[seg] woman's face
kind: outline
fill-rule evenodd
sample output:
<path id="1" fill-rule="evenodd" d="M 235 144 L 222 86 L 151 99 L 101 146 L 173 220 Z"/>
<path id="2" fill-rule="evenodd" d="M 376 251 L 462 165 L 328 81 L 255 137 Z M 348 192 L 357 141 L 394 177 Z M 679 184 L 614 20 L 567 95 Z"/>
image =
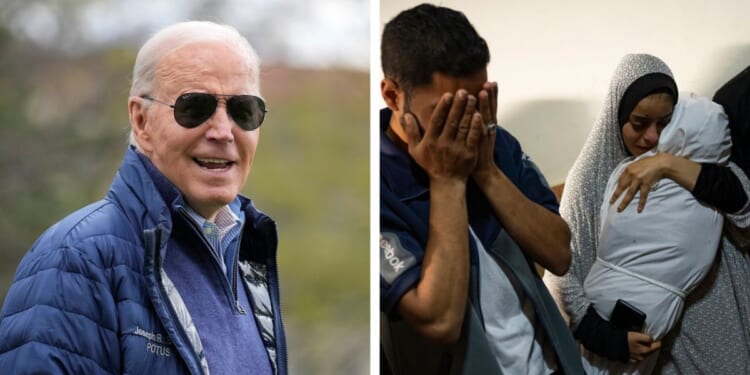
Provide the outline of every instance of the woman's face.
<path id="1" fill-rule="evenodd" d="M 672 95 L 665 93 L 656 93 L 645 97 L 639 101 L 629 116 L 627 121 L 622 128 L 622 136 L 625 146 L 632 156 L 638 156 L 650 150 L 658 144 L 659 137 L 663 129 L 667 126 L 671 119 L 674 107 Z"/>

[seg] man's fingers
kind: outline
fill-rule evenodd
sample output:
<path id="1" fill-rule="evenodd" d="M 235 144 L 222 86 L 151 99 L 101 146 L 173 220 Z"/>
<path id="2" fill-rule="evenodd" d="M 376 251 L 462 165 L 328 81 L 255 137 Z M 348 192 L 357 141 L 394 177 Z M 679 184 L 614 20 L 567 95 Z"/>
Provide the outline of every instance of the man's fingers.
<path id="1" fill-rule="evenodd" d="M 409 113 L 404 113 L 401 119 L 401 122 L 406 134 L 407 138 L 407 142 L 410 149 L 414 148 L 421 140 L 420 132 L 417 123 L 416 119 L 413 114 Z"/>
<path id="2" fill-rule="evenodd" d="M 482 89 L 479 94 L 479 110 L 486 124 L 493 123 L 497 123 L 497 82 L 485 82 Z"/>
<path id="3" fill-rule="evenodd" d="M 475 111 L 471 119 L 471 124 L 470 129 L 466 138 L 466 143 L 467 147 L 472 148 L 477 147 L 481 139 L 481 137 L 484 131 L 484 122 L 481 115 Z"/>
<path id="4" fill-rule="evenodd" d="M 488 124 L 492 122 L 491 111 L 490 99 L 490 95 L 487 89 L 483 89 L 478 96 L 479 108 L 479 112 L 480 112 L 485 124 Z M 487 84 L 484 85 L 487 87 Z"/>
<path id="5" fill-rule="evenodd" d="M 441 136 L 451 140 L 455 139 L 458 131 L 459 125 L 464 115 L 467 101 L 469 100 L 469 95 L 466 90 L 460 89 L 455 95 L 447 117 L 444 122 L 445 125 L 442 132 Z"/>
<path id="6" fill-rule="evenodd" d="M 472 123 L 473 115 L 476 111 L 476 104 L 477 100 L 473 95 L 469 95 L 466 102 L 463 115 L 459 124 L 458 130 L 456 134 L 456 139 L 465 141 L 466 137 L 468 133 Z"/>
<path id="7" fill-rule="evenodd" d="M 497 123 L 498 87 L 497 82 L 488 82 L 484 84 L 484 89 L 488 92 L 489 112 L 489 117 L 486 118 L 488 122 Z"/>
<path id="8" fill-rule="evenodd" d="M 442 134 L 443 128 L 453 104 L 454 99 L 454 95 L 450 93 L 444 93 L 432 113 L 430 120 L 430 126 L 426 129 L 425 136 L 434 139 Z"/>
<path id="9" fill-rule="evenodd" d="M 492 93 L 490 102 L 491 104 L 491 110 L 492 118 L 495 123 L 497 123 L 498 102 L 499 100 L 499 90 L 497 81 L 492 83 L 492 88 L 491 93 Z"/>

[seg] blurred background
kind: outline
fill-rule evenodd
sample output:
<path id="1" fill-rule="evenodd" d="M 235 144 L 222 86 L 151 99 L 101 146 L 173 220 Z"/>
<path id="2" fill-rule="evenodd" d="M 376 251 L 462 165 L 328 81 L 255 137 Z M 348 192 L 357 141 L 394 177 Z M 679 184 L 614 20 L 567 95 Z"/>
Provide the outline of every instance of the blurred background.
<path id="1" fill-rule="evenodd" d="M 124 154 L 129 127 L 126 104 L 135 55 L 140 45 L 155 31 L 173 22 L 197 19 L 233 25 L 247 38 L 262 58 L 261 91 L 269 107 L 253 169 L 244 192 L 277 221 L 280 234 L 279 255 L 282 303 L 289 346 L 290 371 L 299 374 L 369 374 L 369 15 L 368 0 L 263 1 L 259 0 L 140 0 L 120 1 L 98 0 L 0 0 L 0 304 L 4 298 L 20 259 L 43 230 L 70 212 L 104 196 Z"/>

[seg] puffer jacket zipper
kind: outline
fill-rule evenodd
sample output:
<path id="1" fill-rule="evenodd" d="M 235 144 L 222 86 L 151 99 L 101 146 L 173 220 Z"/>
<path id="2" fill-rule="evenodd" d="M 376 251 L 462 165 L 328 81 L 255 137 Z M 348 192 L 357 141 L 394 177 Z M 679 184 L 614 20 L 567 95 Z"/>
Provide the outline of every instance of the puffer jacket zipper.
<path id="1" fill-rule="evenodd" d="M 246 313 L 240 304 L 237 296 L 236 277 L 234 274 L 236 271 L 237 261 L 233 262 L 234 268 L 227 273 L 232 274 L 231 279 L 231 286 L 229 281 L 227 278 L 227 274 L 222 270 L 221 265 L 217 263 L 223 261 L 217 256 L 220 254 L 220 250 L 212 251 L 212 246 L 204 237 L 200 228 L 193 220 L 184 208 L 180 207 L 178 210 L 188 224 L 196 233 L 205 247 L 205 248 L 209 250 L 214 260 L 213 264 L 221 276 L 222 275 L 227 282 L 222 282 L 222 284 L 226 294 L 229 294 L 228 298 L 233 307 L 234 311 L 245 316 Z M 241 241 L 242 233 L 241 231 L 239 240 Z"/>
<path id="2" fill-rule="evenodd" d="M 175 322 L 176 313 L 173 308 L 163 284 L 159 280 L 159 275 L 161 268 L 161 241 L 164 229 L 159 225 L 152 229 L 148 229 L 143 232 L 146 256 L 146 273 L 147 279 L 152 278 L 160 297 L 160 301 L 153 301 L 155 306 L 160 305 L 164 306 L 168 312 L 165 322 L 163 318 L 162 324 L 167 328 L 172 325 L 177 337 L 172 338 L 173 344 L 182 357 L 191 373 L 195 375 L 205 375 L 207 374 L 198 360 L 199 355 L 196 350 L 190 342 L 182 324 Z M 186 352 L 185 348 L 191 348 L 192 352 Z"/>

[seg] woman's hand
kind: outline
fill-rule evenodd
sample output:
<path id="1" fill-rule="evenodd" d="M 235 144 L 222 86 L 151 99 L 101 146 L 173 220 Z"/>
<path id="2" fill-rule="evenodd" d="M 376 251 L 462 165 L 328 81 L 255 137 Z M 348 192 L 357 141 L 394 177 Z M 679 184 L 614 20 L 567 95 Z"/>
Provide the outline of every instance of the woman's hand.
<path id="1" fill-rule="evenodd" d="M 658 180 L 664 177 L 671 179 L 686 189 L 692 191 L 701 169 L 701 165 L 685 158 L 666 153 L 659 153 L 653 156 L 643 158 L 628 165 L 618 179 L 617 186 L 610 200 L 610 204 L 614 204 L 624 191 L 625 194 L 617 209 L 620 213 L 632 200 L 636 193 L 640 192 L 637 212 L 641 213 L 645 206 L 650 189 Z"/>
<path id="2" fill-rule="evenodd" d="M 652 187 L 654 183 L 663 177 L 665 168 L 664 163 L 664 156 L 669 154 L 659 153 L 654 156 L 641 159 L 630 164 L 624 169 L 617 182 L 617 186 L 610 200 L 610 204 L 614 204 L 622 193 L 626 192 L 617 209 L 619 212 L 623 211 L 632 200 L 636 193 L 640 192 L 638 207 L 637 211 L 640 213 L 644 208 L 650 188 Z"/>
<path id="3" fill-rule="evenodd" d="M 629 354 L 629 359 L 631 363 L 635 363 L 644 359 L 652 352 L 659 349 L 661 346 L 661 341 L 655 341 L 649 336 L 643 333 L 628 330 L 627 335 Z"/>

